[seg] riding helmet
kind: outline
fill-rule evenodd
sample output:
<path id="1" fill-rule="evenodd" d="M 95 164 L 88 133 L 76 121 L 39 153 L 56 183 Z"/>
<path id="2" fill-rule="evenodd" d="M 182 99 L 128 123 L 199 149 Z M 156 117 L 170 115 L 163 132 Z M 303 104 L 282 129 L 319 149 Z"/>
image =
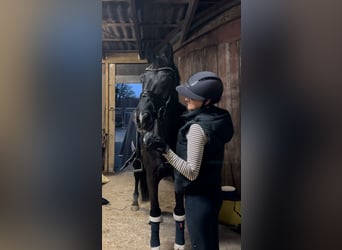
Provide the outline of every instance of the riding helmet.
<path id="1" fill-rule="evenodd" d="M 223 90 L 223 85 L 221 80 L 218 75 L 212 72 L 208 71 L 201 71 L 191 76 L 185 84 L 176 87 L 177 92 L 181 95 L 187 97 L 191 99 L 204 101 L 210 99 L 211 99 L 211 103 L 216 103 L 220 100 Z"/>

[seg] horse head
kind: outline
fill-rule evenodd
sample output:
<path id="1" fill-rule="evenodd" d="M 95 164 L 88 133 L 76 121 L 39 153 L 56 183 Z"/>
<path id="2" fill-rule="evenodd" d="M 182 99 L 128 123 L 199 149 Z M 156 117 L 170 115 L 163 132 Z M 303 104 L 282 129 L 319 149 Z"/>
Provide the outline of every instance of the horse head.
<path id="1" fill-rule="evenodd" d="M 172 47 L 168 45 L 156 55 L 155 54 L 148 56 L 148 61 L 149 65 L 141 77 L 141 81 L 143 85 L 143 89 L 136 109 L 134 113 L 134 121 L 138 130 L 143 133 L 154 130 L 152 131 L 158 134 L 160 129 L 160 125 L 159 123 L 163 121 L 165 113 L 168 109 L 170 105 L 176 98 L 178 103 L 178 95 L 175 88 L 179 83 L 179 78 L 178 71 L 174 63 Z"/>

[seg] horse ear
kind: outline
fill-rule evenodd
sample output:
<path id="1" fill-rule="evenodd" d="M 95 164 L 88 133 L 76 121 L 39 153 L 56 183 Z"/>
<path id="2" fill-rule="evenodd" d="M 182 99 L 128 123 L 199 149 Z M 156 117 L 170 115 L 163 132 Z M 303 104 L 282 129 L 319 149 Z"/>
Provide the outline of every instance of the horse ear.
<path id="1" fill-rule="evenodd" d="M 166 48 L 167 52 L 166 53 L 169 58 L 173 58 L 173 49 L 170 43 L 169 43 L 165 46 L 167 46 L 167 50 Z"/>
<path id="2" fill-rule="evenodd" d="M 164 46 L 162 50 L 162 52 L 166 57 L 167 58 L 173 59 L 173 49 L 170 43 L 168 43 L 165 45 Z"/>
<path id="3" fill-rule="evenodd" d="M 156 56 L 153 50 L 154 49 L 152 49 L 149 47 L 148 46 L 145 50 L 145 55 L 147 56 L 145 56 L 147 60 L 148 64 L 150 64 L 155 61 Z"/>

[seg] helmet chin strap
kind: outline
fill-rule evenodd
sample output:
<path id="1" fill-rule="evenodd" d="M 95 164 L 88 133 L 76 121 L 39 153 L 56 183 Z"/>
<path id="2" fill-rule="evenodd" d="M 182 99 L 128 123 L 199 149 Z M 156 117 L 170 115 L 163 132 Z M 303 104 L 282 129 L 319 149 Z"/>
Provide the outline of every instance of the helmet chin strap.
<path id="1" fill-rule="evenodd" d="M 201 107 L 202 108 L 211 104 L 211 99 L 207 99 L 203 101 Z"/>

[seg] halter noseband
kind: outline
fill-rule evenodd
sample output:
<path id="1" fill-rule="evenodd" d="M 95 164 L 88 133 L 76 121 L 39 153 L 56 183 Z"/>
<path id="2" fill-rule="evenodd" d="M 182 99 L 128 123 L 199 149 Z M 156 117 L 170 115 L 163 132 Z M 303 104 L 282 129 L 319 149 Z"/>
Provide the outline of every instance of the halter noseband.
<path id="1" fill-rule="evenodd" d="M 171 67 L 163 67 L 154 69 L 154 68 L 147 67 L 145 70 L 146 71 L 152 71 L 153 72 L 165 70 L 169 70 L 175 72 L 175 70 Z"/>

